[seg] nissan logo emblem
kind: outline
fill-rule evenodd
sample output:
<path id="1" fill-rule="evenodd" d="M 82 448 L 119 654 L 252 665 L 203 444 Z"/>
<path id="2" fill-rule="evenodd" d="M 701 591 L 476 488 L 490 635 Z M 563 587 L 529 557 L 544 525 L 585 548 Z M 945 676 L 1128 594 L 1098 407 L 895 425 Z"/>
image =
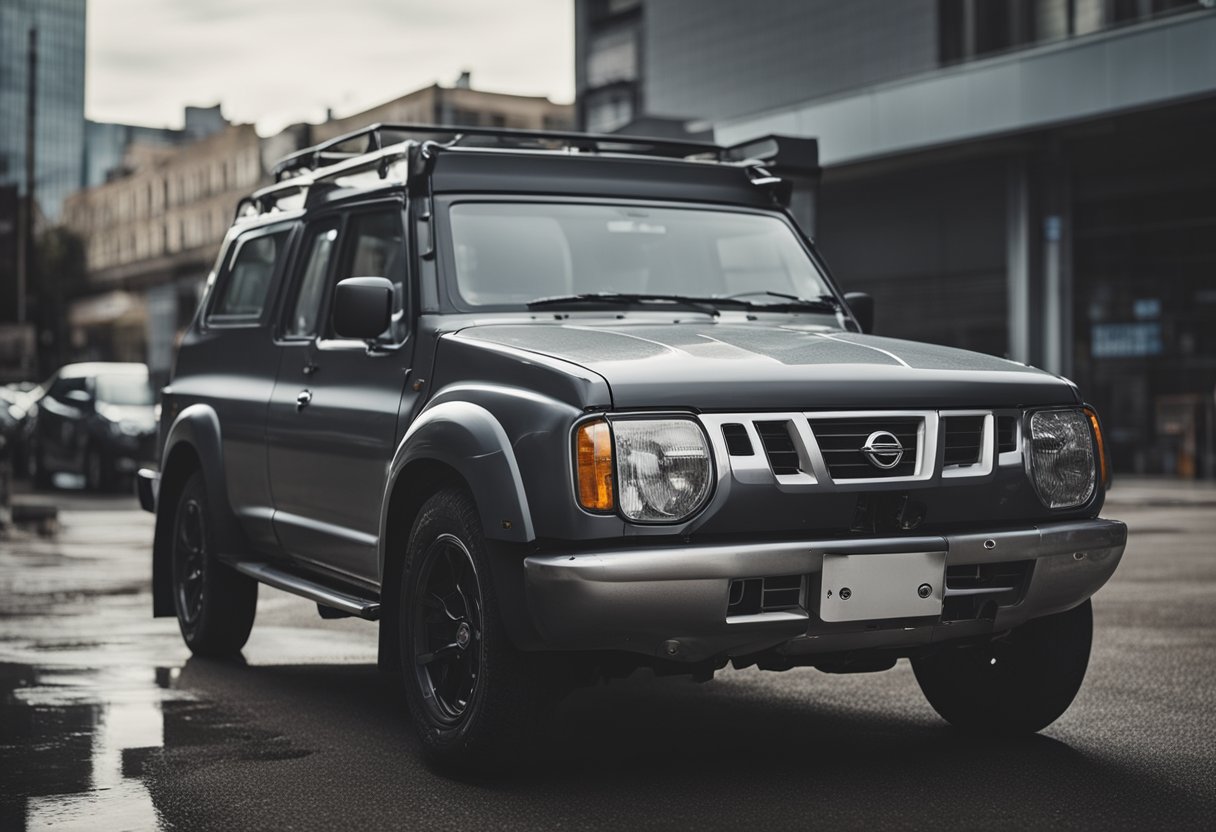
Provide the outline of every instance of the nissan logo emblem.
<path id="1" fill-rule="evenodd" d="M 860 450 L 873 465 L 881 469 L 888 470 L 898 465 L 904 456 L 904 449 L 898 438 L 888 431 L 876 431 L 871 433 Z"/>

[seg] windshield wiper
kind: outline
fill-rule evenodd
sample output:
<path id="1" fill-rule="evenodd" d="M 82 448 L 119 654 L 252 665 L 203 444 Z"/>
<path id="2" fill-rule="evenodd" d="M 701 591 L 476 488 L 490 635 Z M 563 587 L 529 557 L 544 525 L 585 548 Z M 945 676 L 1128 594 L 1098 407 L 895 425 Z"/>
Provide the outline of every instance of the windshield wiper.
<path id="1" fill-rule="evenodd" d="M 841 310 L 841 304 L 836 298 L 830 295 L 821 295 L 816 299 L 804 298 L 791 294 L 768 290 L 740 292 L 722 299 L 712 298 L 713 303 L 719 300 L 735 301 L 746 304 L 750 308 L 761 310 L 784 311 L 800 310 L 834 312 Z M 740 300 L 750 296 L 756 296 L 777 298 L 785 302 L 763 303 L 754 303 Z"/>
<path id="2" fill-rule="evenodd" d="M 529 309 L 571 306 L 593 306 L 598 304 L 608 306 L 634 305 L 647 306 L 656 306 L 666 309 L 680 309 L 694 311 L 714 316 L 720 315 L 717 306 L 723 303 L 736 306 L 748 304 L 741 301 L 733 301 L 728 298 L 700 298 L 676 295 L 606 292 L 593 292 L 554 296 L 535 299 L 527 303 Z"/>
<path id="3" fill-rule="evenodd" d="M 841 309 L 840 303 L 832 295 L 823 295 L 816 299 L 808 299 L 785 293 L 765 290 L 739 293 L 735 295 L 702 297 L 668 294 L 600 292 L 564 295 L 535 299 L 526 305 L 532 309 L 551 307 L 591 305 L 651 305 L 694 310 L 715 316 L 719 315 L 719 307 L 728 306 L 733 308 L 760 311 L 813 311 L 833 313 Z M 763 296 L 777 298 L 778 302 L 760 303 L 744 300 L 747 296 Z"/>

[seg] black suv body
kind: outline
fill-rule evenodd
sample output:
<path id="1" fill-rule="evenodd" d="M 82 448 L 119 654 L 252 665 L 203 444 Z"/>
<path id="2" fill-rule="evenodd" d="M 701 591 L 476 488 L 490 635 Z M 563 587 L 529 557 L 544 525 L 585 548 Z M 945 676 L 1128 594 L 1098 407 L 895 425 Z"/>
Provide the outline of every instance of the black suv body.
<path id="1" fill-rule="evenodd" d="M 479 763 L 511 754 L 544 691 L 570 680 L 642 666 L 708 677 L 726 664 L 777 669 L 809 664 L 831 671 L 877 670 L 908 656 L 932 705 L 962 727 L 1038 731 L 1066 709 L 1082 680 L 1090 646 L 1090 596 L 1110 577 L 1124 550 L 1125 526 L 1100 518 L 1107 467 L 1099 422 L 1069 381 L 1004 359 L 865 334 L 868 298 L 840 295 L 812 244 L 790 217 L 782 157 L 806 159 L 807 147 L 780 138 L 761 159 L 733 149 L 606 136 L 472 131 L 431 141 L 443 129 L 377 126 L 286 159 L 277 184 L 243 201 L 164 393 L 159 472 L 142 472 L 141 501 L 158 512 L 154 553 L 155 614 L 176 616 L 196 653 L 235 652 L 250 632 L 259 580 L 315 600 L 323 616 L 354 615 L 380 622 L 382 667 L 403 672 L 410 711 L 428 750 L 448 762 Z"/>

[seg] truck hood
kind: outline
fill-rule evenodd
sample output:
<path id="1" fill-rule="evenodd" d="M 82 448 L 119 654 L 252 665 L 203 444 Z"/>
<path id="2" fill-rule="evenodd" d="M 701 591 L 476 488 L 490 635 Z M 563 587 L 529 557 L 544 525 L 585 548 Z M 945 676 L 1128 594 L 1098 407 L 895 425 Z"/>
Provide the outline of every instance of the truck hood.
<path id="1" fill-rule="evenodd" d="M 448 337 L 516 349 L 576 364 L 603 377 L 608 382 L 614 408 L 692 408 L 701 410 L 814 409 L 985 407 L 1017 407 L 1078 402 L 1075 386 L 1051 374 L 1005 359 L 952 348 L 811 326 L 773 322 L 718 322 L 655 322 L 484 324 L 468 327 Z"/>

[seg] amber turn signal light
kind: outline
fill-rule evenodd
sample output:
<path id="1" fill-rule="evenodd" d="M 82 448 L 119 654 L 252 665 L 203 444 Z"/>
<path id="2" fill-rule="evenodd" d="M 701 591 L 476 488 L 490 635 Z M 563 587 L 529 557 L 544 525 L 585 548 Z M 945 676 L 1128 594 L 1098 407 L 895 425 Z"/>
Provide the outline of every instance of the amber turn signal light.
<path id="1" fill-rule="evenodd" d="M 582 424 L 578 429 L 576 441 L 578 496 L 581 507 L 593 511 L 610 511 L 614 509 L 612 473 L 613 463 L 611 432 L 606 420 L 598 419 Z"/>
<path id="2" fill-rule="evenodd" d="M 1098 416 L 1095 410 L 1086 406 L 1083 410 L 1091 425 L 1096 440 L 1099 459 L 1101 481 L 1104 489 L 1110 486 L 1110 468 L 1107 450 Z"/>

